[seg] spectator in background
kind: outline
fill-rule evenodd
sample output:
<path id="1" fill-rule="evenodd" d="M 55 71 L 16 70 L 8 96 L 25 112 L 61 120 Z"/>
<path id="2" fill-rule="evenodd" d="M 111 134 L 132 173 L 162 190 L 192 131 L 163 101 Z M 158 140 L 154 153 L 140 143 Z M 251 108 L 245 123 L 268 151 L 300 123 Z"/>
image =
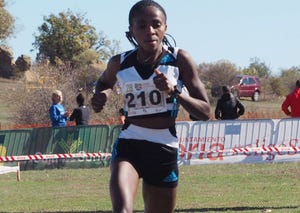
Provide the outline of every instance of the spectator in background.
<path id="1" fill-rule="evenodd" d="M 293 92 L 286 96 L 286 98 L 282 104 L 282 111 L 287 115 L 293 117 L 300 117 L 300 80 L 297 80 L 296 83 L 296 87 Z"/>
<path id="2" fill-rule="evenodd" d="M 244 114 L 245 110 L 245 109 L 244 105 L 240 102 L 240 100 L 231 93 L 229 88 L 227 87 L 229 86 L 223 86 L 222 89 L 223 94 L 222 95 L 220 99 L 218 100 L 217 105 L 215 111 L 215 118 L 218 119 L 224 120 L 235 119 L 239 118 L 240 116 Z"/>
<path id="3" fill-rule="evenodd" d="M 76 125 L 88 125 L 89 123 L 89 113 L 90 115 L 89 109 L 84 103 L 85 99 L 83 95 L 81 93 L 77 95 L 76 100 L 78 107 L 74 109 L 70 117 L 70 121 L 76 120 L 75 121 Z"/>
<path id="4" fill-rule="evenodd" d="M 50 108 L 49 109 L 49 113 L 52 124 L 52 127 L 62 127 L 66 126 L 67 120 L 69 119 L 70 113 L 66 111 L 64 105 L 62 104 L 63 100 L 63 96 L 61 91 L 59 90 L 54 90 L 52 94 L 52 104 Z"/>

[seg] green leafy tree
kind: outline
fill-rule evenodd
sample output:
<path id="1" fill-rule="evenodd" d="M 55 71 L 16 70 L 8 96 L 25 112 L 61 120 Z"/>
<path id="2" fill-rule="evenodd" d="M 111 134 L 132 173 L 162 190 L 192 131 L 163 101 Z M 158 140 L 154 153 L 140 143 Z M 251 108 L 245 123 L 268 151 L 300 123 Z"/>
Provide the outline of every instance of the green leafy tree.
<path id="1" fill-rule="evenodd" d="M 5 2 L 4 0 L 0 0 L 0 44 L 5 44 L 6 39 L 13 34 L 15 28 L 14 23 L 15 25 L 15 20 L 13 16 L 4 8 L 5 6 Z"/>
<path id="2" fill-rule="evenodd" d="M 99 39 L 97 43 L 96 49 L 100 56 L 100 60 L 103 62 L 108 61 L 110 57 L 120 52 L 120 41 L 114 40 L 109 40 L 107 36 L 102 32 L 100 32 L 99 35 Z"/>
<path id="3" fill-rule="evenodd" d="M 96 50 L 92 49 L 88 49 L 80 53 L 80 54 L 73 57 L 73 60 L 75 67 L 86 67 L 90 66 L 94 64 L 100 63 L 99 58 L 100 60 L 100 55 Z"/>
<path id="4" fill-rule="evenodd" d="M 39 34 L 35 36 L 35 41 L 32 45 L 38 50 L 37 59 L 42 60 L 46 59 L 50 61 L 51 64 L 69 63 L 72 67 L 74 64 L 74 58 L 81 54 L 89 49 L 94 48 L 97 43 L 98 37 L 95 28 L 89 24 L 89 21 L 85 19 L 84 15 L 80 14 L 74 14 L 69 10 L 66 12 L 61 12 L 56 16 L 52 14 L 48 17 L 44 17 L 44 23 L 38 28 Z"/>

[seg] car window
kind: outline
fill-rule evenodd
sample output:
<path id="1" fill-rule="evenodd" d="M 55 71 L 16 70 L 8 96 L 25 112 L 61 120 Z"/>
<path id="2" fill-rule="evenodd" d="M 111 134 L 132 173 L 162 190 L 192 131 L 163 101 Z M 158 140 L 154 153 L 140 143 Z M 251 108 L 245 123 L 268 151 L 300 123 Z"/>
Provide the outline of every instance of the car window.
<path id="1" fill-rule="evenodd" d="M 249 79 L 248 84 L 255 84 L 255 83 L 254 79 L 250 78 Z"/>
<path id="2" fill-rule="evenodd" d="M 244 78 L 242 81 L 242 84 L 247 85 L 248 83 L 248 78 Z"/>

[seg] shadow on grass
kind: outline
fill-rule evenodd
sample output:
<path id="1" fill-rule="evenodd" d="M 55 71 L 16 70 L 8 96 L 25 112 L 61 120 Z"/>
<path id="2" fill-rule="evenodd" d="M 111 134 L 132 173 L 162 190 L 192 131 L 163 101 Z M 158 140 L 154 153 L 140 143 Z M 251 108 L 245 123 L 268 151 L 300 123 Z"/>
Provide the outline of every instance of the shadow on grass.
<path id="1" fill-rule="evenodd" d="M 200 208 L 180 209 L 176 209 L 175 212 L 222 212 L 232 211 L 235 212 L 252 211 L 269 212 L 266 210 L 289 210 L 296 209 L 300 208 L 300 206 L 280 206 L 278 207 L 233 207 L 213 208 Z M 110 210 L 106 210 L 102 211 L 71 211 L 73 213 L 112 213 L 112 211 Z M 69 213 L 70 211 L 54 211 L 56 212 L 50 211 L 41 212 L 44 213 Z M 134 213 L 140 213 L 145 212 L 142 210 L 134 210 Z M 22 213 L 20 212 L 13 212 L 16 213 Z M 4 213 L 5 212 L 0 212 L 0 213 Z M 39 213 L 41 213 L 40 210 Z M 34 212 L 33 212 L 31 213 L 36 213 Z"/>

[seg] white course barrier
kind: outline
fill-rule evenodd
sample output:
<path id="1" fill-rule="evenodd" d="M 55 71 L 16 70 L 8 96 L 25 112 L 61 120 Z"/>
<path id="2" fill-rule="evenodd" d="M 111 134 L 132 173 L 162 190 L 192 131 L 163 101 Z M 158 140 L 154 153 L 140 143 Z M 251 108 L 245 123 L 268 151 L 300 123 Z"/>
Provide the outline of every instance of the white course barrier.
<path id="1" fill-rule="evenodd" d="M 300 144 L 300 119 L 282 119 L 277 122 L 275 133 L 275 142 L 277 146 L 299 146 Z"/>
<path id="2" fill-rule="evenodd" d="M 189 128 L 183 128 L 182 123 L 177 124 L 177 130 L 180 147 L 180 162 L 186 165 L 194 164 L 229 163 L 253 163 L 274 162 L 295 161 L 300 160 L 300 139 L 300 120 L 294 119 L 273 120 L 269 119 L 260 119 L 256 120 L 236 120 L 187 122 L 183 125 L 189 124 Z"/>
<path id="3" fill-rule="evenodd" d="M 265 119 L 258 119 L 256 120 L 227 120 L 221 121 L 217 120 L 207 121 L 196 121 L 176 122 L 176 128 L 180 152 L 179 158 L 180 164 L 188 165 L 197 164 L 248 163 L 282 162 L 291 161 L 300 161 L 300 119 L 283 119 L 279 120 Z M 111 153 L 75 153 L 73 154 L 53 154 L 39 155 L 17 156 L 0 156 L 0 166 L 5 162 L 52 159 L 67 158 L 84 158 L 95 157 L 94 154 L 101 158 L 109 157 Z"/>

